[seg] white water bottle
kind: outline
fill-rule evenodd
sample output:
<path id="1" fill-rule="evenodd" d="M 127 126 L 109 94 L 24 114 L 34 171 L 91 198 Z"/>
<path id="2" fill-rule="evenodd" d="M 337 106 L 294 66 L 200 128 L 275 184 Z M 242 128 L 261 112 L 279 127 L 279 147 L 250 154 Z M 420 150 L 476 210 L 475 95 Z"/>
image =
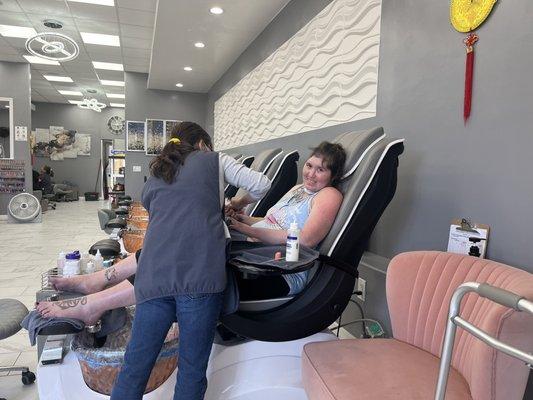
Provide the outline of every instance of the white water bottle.
<path id="1" fill-rule="evenodd" d="M 63 271 L 65 263 L 65 253 L 62 251 L 61 251 L 58 256 L 57 261 L 57 273 L 60 277 L 63 273 Z"/>
<path id="2" fill-rule="evenodd" d="M 286 261 L 291 262 L 298 261 L 299 257 L 299 236 L 300 232 L 298 226 L 296 222 L 292 222 L 289 229 L 287 232 L 286 253 Z"/>
<path id="3" fill-rule="evenodd" d="M 98 271 L 102 270 L 103 268 L 103 258 L 100 252 L 100 250 L 97 250 L 97 252 L 94 258 L 95 270 Z"/>

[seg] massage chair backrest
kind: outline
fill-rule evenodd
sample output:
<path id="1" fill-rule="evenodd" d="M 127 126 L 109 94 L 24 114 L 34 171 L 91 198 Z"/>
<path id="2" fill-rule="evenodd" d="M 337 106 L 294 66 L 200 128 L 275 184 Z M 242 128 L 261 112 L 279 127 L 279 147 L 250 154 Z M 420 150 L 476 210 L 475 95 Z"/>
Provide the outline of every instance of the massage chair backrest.
<path id="1" fill-rule="evenodd" d="M 242 154 L 240 153 L 232 153 L 227 155 L 229 155 L 229 156 L 233 158 L 237 161 L 240 161 L 241 157 L 242 159 Z"/>
<path id="2" fill-rule="evenodd" d="M 98 217 L 101 229 L 105 231 L 107 223 L 112 219 L 116 218 L 116 214 L 113 210 L 107 209 L 99 209 L 97 213 L 98 213 Z"/>
<path id="3" fill-rule="evenodd" d="M 271 187 L 264 197 L 257 202 L 249 205 L 245 208 L 244 213 L 254 217 L 264 217 L 269 209 L 279 201 L 291 188 L 295 186 L 298 178 L 298 167 L 299 153 L 296 151 L 284 151 L 275 158 L 264 174 L 271 180 Z"/>
<path id="4" fill-rule="evenodd" d="M 387 153 L 393 146 L 398 145 L 402 146 L 403 139 L 387 139 L 382 127 L 376 127 L 364 131 L 344 133 L 337 137 L 334 142 L 342 144 L 346 151 L 347 155 L 345 166 L 345 172 L 339 188 L 343 194 L 344 198 L 334 223 L 328 234 L 319 247 L 320 253 L 348 263 L 359 258 L 374 227 L 382 212 L 394 194 L 396 180 L 393 179 L 394 188 L 377 188 L 384 191 L 380 204 L 364 204 L 363 200 L 365 195 L 371 190 L 374 179 Z M 396 168 L 391 168 L 392 173 L 396 173 Z"/>
<path id="5" fill-rule="evenodd" d="M 249 168 L 253 162 L 255 157 L 251 156 L 245 156 L 238 154 L 233 154 L 229 156 L 233 157 L 239 162 L 245 166 Z M 239 188 L 236 187 L 232 185 L 227 184 L 225 187 L 224 192 L 224 197 L 230 199 L 234 197 L 239 189 Z"/>
<path id="6" fill-rule="evenodd" d="M 250 166 L 250 169 L 265 174 L 276 158 L 280 156 L 282 152 L 282 148 L 278 148 L 274 149 L 268 149 L 263 151 L 256 156 L 254 160 Z M 237 198 L 246 194 L 246 191 L 242 189 L 238 189 L 235 195 Z"/>

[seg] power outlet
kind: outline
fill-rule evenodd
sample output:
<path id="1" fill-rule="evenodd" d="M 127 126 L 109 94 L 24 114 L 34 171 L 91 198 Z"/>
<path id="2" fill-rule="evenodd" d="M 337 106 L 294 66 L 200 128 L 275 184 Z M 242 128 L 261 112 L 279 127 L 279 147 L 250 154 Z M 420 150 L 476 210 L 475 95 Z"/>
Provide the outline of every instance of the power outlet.
<path id="1" fill-rule="evenodd" d="M 359 277 L 357 280 L 357 291 L 363 293 L 357 296 L 360 300 L 364 302 L 366 298 L 366 280 L 363 279 Z"/>

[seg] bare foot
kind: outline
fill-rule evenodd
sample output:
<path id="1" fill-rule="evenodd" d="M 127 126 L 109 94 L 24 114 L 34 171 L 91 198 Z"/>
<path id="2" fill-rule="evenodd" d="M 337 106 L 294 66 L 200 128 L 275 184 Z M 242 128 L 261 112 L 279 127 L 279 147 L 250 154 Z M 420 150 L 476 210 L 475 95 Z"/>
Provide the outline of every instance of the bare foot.
<path id="1" fill-rule="evenodd" d="M 56 290 L 67 291 L 75 292 L 85 294 L 90 294 L 95 293 L 104 289 L 105 287 L 105 282 L 102 282 L 97 276 L 93 276 L 93 273 L 88 275 L 78 275 L 67 277 L 49 277 L 49 282 Z"/>
<path id="2" fill-rule="evenodd" d="M 69 318 L 80 319 L 87 325 L 93 325 L 100 319 L 101 315 L 92 305 L 92 303 L 87 296 L 76 298 L 52 302 L 40 302 L 35 309 L 45 318 Z"/>

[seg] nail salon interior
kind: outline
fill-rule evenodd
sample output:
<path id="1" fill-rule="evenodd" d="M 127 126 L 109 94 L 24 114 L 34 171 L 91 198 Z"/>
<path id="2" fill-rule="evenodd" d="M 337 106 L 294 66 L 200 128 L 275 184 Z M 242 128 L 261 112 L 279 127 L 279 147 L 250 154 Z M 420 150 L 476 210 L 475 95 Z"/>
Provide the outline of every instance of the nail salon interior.
<path id="1" fill-rule="evenodd" d="M 0 400 L 397 400 L 532 400 L 533 388 L 533 182 L 530 175 L 533 146 L 533 1 L 521 0 L 0 0 Z"/>

